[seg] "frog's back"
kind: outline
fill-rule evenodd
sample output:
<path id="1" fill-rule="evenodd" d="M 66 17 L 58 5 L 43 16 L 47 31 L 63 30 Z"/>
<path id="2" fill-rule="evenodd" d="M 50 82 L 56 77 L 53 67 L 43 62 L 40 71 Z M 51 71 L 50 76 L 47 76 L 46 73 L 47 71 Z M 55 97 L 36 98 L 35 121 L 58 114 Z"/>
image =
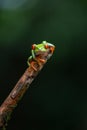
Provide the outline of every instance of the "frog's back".
<path id="1" fill-rule="evenodd" d="M 42 51 L 40 52 L 45 51 L 46 51 L 46 50 L 43 43 L 39 44 L 38 43 L 35 49 L 35 52 Z"/>

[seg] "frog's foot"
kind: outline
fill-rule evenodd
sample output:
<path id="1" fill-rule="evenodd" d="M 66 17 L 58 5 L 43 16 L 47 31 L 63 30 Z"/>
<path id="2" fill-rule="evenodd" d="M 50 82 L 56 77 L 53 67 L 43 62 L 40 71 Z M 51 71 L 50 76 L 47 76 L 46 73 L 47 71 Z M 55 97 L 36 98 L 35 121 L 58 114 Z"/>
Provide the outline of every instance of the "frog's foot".
<path id="1" fill-rule="evenodd" d="M 47 62 L 43 59 L 39 58 L 38 58 L 39 61 L 43 63 Z"/>
<path id="2" fill-rule="evenodd" d="M 31 61 L 33 62 L 29 65 L 33 68 L 33 70 L 37 71 L 37 68 L 35 66 L 35 62 Z"/>

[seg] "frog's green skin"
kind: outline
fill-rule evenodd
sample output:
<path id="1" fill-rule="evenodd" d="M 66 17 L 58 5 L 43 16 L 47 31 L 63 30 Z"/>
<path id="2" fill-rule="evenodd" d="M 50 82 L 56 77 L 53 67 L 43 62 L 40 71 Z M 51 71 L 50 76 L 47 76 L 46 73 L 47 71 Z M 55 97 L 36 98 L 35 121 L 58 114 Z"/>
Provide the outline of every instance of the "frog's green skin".
<path id="1" fill-rule="evenodd" d="M 35 47 L 34 51 L 32 48 L 31 53 L 32 55 L 29 57 L 27 62 L 28 64 L 28 66 L 30 66 L 30 62 L 32 59 L 36 60 L 36 55 L 40 52 L 41 53 L 42 52 L 46 52 L 47 50 L 45 47 L 45 45 L 51 46 L 55 46 L 53 45 L 52 44 L 45 41 L 41 42 L 43 43 L 38 44 L 34 44 Z"/>

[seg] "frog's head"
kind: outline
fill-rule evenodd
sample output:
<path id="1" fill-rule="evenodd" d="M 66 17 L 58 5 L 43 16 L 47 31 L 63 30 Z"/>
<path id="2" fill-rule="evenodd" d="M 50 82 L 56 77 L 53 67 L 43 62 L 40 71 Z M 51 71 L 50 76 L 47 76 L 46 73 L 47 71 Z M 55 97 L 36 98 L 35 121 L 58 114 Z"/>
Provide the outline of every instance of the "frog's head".
<path id="1" fill-rule="evenodd" d="M 33 44 L 32 46 L 32 50 L 35 54 L 37 56 L 43 56 L 48 59 L 51 57 L 54 51 L 55 47 L 54 45 L 45 41 L 41 42 L 43 43 L 37 44 Z"/>
<path id="2" fill-rule="evenodd" d="M 43 41 L 43 42 L 45 49 L 49 50 L 51 54 L 52 53 L 53 53 L 55 49 L 55 46 L 52 44 L 45 41 Z"/>
<path id="3" fill-rule="evenodd" d="M 32 51 L 33 49 L 36 53 L 40 51 L 41 52 L 45 52 L 49 50 L 50 53 L 53 53 L 55 48 L 56 47 L 52 44 L 45 41 L 41 42 L 43 43 L 37 44 L 33 44 L 32 47 Z"/>

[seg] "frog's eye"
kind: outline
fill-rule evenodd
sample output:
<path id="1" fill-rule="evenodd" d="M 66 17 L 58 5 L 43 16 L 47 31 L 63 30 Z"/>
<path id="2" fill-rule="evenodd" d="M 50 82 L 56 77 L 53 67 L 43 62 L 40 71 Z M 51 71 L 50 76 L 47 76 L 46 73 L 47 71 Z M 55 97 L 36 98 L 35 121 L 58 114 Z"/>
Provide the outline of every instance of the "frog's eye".
<path id="1" fill-rule="evenodd" d="M 32 50 L 35 50 L 35 44 L 32 45 Z"/>
<path id="2" fill-rule="evenodd" d="M 49 48 L 48 44 L 45 44 L 45 48 L 48 49 Z"/>

